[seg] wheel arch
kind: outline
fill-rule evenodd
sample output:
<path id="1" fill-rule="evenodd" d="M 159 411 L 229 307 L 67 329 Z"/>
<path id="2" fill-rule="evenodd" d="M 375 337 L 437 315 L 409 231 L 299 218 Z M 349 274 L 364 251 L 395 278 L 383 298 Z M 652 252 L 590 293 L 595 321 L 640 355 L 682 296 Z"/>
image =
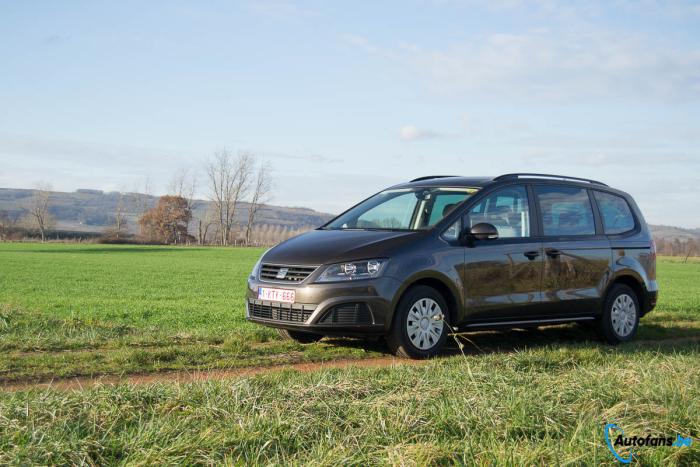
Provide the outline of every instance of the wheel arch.
<path id="1" fill-rule="evenodd" d="M 635 293 L 640 306 L 641 308 L 644 300 L 644 294 L 646 289 L 642 279 L 633 274 L 624 273 L 615 277 L 608 285 L 605 291 L 603 298 L 605 300 L 613 287 L 618 284 L 628 285 Z"/>
<path id="2" fill-rule="evenodd" d="M 446 280 L 433 276 L 423 276 L 409 280 L 396 296 L 395 300 L 392 304 L 392 318 L 390 323 L 387 323 L 389 330 L 396 316 L 396 308 L 405 295 L 413 288 L 422 285 L 430 287 L 434 289 L 440 293 L 447 303 L 449 323 L 453 326 L 460 315 L 461 307 L 458 300 L 459 294 L 448 284 Z"/>

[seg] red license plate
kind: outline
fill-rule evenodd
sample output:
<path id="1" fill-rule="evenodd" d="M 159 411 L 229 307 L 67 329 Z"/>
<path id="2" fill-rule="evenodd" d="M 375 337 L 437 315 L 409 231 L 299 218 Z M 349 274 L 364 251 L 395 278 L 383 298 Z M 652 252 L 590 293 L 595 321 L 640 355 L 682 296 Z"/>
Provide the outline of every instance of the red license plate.
<path id="1" fill-rule="evenodd" d="M 258 299 L 277 302 L 290 303 L 295 303 L 295 291 L 293 290 L 270 288 L 259 287 L 258 292 Z"/>

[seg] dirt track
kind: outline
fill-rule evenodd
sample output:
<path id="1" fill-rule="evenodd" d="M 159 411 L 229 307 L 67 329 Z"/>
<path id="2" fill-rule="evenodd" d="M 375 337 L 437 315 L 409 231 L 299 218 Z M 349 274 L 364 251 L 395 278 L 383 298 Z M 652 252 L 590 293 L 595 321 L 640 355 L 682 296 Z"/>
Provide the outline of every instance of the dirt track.
<path id="1" fill-rule="evenodd" d="M 231 369 L 175 371 L 120 375 L 85 376 L 66 378 L 59 378 L 49 381 L 35 381 L 27 380 L 4 382 L 0 382 L 0 391 L 11 392 L 34 389 L 80 390 L 102 385 L 112 385 L 125 384 L 142 385 L 156 383 L 188 383 L 201 381 L 248 377 L 256 375 L 288 370 L 300 372 L 309 372 L 324 369 L 346 368 L 350 367 L 363 368 L 390 367 L 404 365 L 419 365 L 427 361 L 405 359 L 388 356 L 386 357 L 359 359 L 340 359 L 323 362 L 309 362 L 263 366 L 257 366 Z M 642 339 L 635 341 L 638 345 L 647 346 L 694 343 L 700 342 L 700 336 L 688 336 L 656 339 Z M 517 345 L 485 349 L 480 346 L 465 349 L 464 353 L 473 354 L 496 352 L 512 352 L 522 347 Z M 455 347 L 447 350 L 445 356 L 455 355 L 459 353 Z"/>
<path id="2" fill-rule="evenodd" d="M 125 384 L 142 385 L 161 382 L 168 383 L 186 383 L 210 380 L 219 380 L 252 376 L 260 374 L 289 370 L 300 372 L 309 372 L 317 370 L 354 367 L 361 368 L 390 367 L 398 365 L 414 365 L 422 363 L 421 361 L 401 359 L 394 357 L 382 357 L 380 358 L 356 359 L 342 359 L 324 362 L 302 363 L 221 370 L 161 372 L 142 374 L 134 374 L 121 376 L 115 375 L 109 375 L 90 377 L 75 377 L 43 382 L 33 382 L 25 381 L 0 383 L 0 391 L 6 391 L 10 392 L 34 389 L 80 390 L 102 385 L 112 385 Z"/>

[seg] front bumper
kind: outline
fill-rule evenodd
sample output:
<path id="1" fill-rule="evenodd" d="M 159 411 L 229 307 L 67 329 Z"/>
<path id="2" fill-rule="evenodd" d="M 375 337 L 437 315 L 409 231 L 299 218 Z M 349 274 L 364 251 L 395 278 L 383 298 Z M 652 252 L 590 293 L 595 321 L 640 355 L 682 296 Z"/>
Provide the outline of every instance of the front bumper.
<path id="1" fill-rule="evenodd" d="M 345 282 L 316 284 L 303 282 L 298 284 L 261 281 L 249 278 L 246 297 L 246 318 L 250 321 L 273 327 L 310 332 L 327 335 L 345 335 L 354 336 L 382 334 L 388 330 L 393 312 L 393 300 L 400 287 L 400 282 L 389 277 Z M 268 287 L 295 290 L 295 304 L 289 304 L 258 299 L 258 287 Z"/>

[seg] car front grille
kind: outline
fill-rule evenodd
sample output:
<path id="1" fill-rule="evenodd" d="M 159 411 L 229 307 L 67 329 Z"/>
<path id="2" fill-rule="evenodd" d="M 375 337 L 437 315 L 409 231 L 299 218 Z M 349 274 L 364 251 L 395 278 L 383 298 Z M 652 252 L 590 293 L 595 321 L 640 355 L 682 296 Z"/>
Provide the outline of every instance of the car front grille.
<path id="1" fill-rule="evenodd" d="M 248 309 L 250 317 L 284 322 L 303 323 L 308 319 L 316 308 L 316 305 L 298 304 L 291 304 L 263 301 L 262 300 L 248 299 Z"/>
<path id="2" fill-rule="evenodd" d="M 297 283 L 302 281 L 307 278 L 310 274 L 316 270 L 317 266 L 297 266 L 273 264 L 269 264 L 263 263 L 260 269 L 260 280 L 283 282 L 290 282 Z"/>

